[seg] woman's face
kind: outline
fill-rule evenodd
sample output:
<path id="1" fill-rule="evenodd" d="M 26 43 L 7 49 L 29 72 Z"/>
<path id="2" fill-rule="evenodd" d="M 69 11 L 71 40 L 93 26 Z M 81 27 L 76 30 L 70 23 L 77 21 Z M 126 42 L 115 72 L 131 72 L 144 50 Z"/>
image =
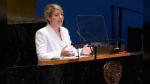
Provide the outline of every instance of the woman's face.
<path id="1" fill-rule="evenodd" d="M 50 22 L 51 26 L 58 27 L 62 26 L 63 24 L 64 17 L 62 11 L 61 11 L 57 9 L 53 10 L 53 11 L 51 15 L 48 19 Z"/>

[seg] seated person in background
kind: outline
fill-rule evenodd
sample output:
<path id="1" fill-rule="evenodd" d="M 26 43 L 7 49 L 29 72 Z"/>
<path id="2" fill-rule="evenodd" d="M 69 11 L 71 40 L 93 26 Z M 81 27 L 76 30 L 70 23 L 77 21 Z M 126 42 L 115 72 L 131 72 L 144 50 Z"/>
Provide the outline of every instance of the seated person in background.
<path id="1" fill-rule="evenodd" d="M 92 52 L 90 47 L 88 47 L 88 44 L 84 45 L 84 47 L 80 49 L 75 49 L 71 44 L 70 36 L 68 31 L 67 28 L 63 27 L 62 24 L 63 26 L 64 15 L 63 10 L 59 5 L 55 4 L 49 4 L 45 7 L 44 12 L 45 19 L 47 20 L 47 25 L 44 27 L 38 30 L 35 35 L 36 52 L 38 57 L 38 60 L 46 60 L 56 58 L 60 58 L 66 56 L 78 56 L 78 51 L 79 51 L 80 54 L 79 55 L 84 54 L 88 55 Z"/>

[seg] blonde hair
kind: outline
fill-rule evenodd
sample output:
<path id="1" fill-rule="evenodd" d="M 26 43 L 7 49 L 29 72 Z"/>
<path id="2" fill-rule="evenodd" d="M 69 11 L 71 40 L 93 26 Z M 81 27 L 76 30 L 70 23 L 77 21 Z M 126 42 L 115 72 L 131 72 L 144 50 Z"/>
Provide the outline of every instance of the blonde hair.
<path id="1" fill-rule="evenodd" d="M 46 19 L 49 17 L 51 17 L 53 10 L 57 9 L 61 11 L 62 11 L 63 14 L 63 9 L 61 8 L 62 7 L 57 4 L 49 4 L 45 7 L 44 11 L 44 15 L 45 19 L 49 22 L 48 23 L 50 22 Z"/>

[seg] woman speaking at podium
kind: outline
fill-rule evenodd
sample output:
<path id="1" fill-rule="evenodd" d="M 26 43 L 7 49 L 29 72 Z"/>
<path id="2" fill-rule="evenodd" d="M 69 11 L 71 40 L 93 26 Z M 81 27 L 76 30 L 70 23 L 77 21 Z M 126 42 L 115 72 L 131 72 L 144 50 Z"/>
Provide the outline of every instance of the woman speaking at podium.
<path id="1" fill-rule="evenodd" d="M 91 52 L 90 46 L 89 48 L 87 43 L 82 49 L 78 49 L 78 50 L 74 48 L 71 44 L 71 42 L 69 32 L 66 28 L 62 26 L 63 24 L 64 16 L 63 9 L 57 4 L 49 4 L 45 7 L 44 12 L 45 19 L 47 20 L 47 25 L 44 27 L 38 30 L 35 35 L 36 52 L 38 57 L 38 60 L 44 60 L 61 58 L 65 56 L 77 56 L 83 54 L 89 55 Z"/>

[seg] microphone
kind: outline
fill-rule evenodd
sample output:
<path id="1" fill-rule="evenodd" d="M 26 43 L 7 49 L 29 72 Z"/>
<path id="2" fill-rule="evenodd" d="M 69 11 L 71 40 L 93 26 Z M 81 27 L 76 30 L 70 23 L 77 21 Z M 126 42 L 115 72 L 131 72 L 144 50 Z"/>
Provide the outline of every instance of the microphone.
<path id="1" fill-rule="evenodd" d="M 78 30 L 75 30 L 76 33 L 86 42 L 87 42 L 83 36 L 82 36 Z M 77 45 L 78 57 L 79 59 L 79 56 L 78 45 Z M 82 42 L 81 41 L 81 43 L 82 43 Z M 93 55 L 93 52 L 92 53 Z"/>
<path id="2" fill-rule="evenodd" d="M 97 41 L 99 40 L 95 37 L 85 29 L 82 30 L 91 36 Z"/>
<path id="3" fill-rule="evenodd" d="M 76 33 L 86 42 L 86 41 L 83 37 L 79 32 L 78 30 L 75 30 Z M 77 47 L 78 57 L 79 59 L 79 54 L 78 45 L 75 47 Z M 82 42 L 81 43 L 82 45 Z"/>
<path id="4" fill-rule="evenodd" d="M 78 32 L 80 31 L 76 30 L 74 31 L 86 42 L 85 38 L 83 38 L 83 36 Z"/>

